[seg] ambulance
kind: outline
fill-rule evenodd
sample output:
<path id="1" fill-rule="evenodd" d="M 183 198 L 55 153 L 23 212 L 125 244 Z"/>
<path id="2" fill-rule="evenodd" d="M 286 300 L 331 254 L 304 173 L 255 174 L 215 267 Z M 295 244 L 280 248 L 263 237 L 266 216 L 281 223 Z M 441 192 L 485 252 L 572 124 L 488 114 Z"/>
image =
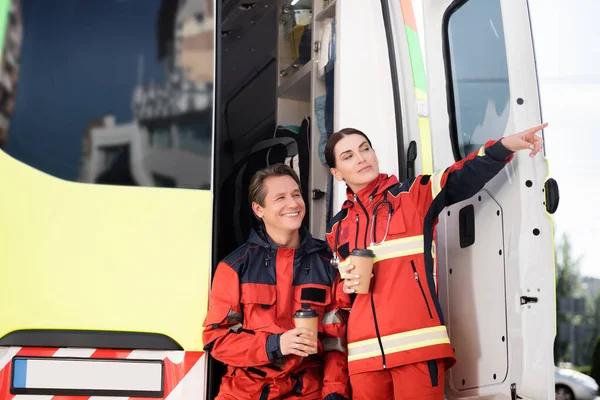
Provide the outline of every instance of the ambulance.
<path id="1" fill-rule="evenodd" d="M 280 161 L 298 170 L 307 207 L 306 225 L 317 238 L 324 238 L 328 219 L 338 211 L 345 197 L 345 186 L 333 181 L 321 157 L 327 134 L 345 127 L 358 128 L 371 137 L 382 171 L 406 179 L 445 168 L 487 142 L 542 123 L 529 5 L 525 0 L 109 0 L 100 2 L 29 0 L 0 0 L 0 184 L 2 191 L 0 219 L 0 400 L 53 399 L 211 399 L 216 396 L 224 368 L 203 351 L 202 334 L 212 274 L 219 260 L 243 243 L 252 223 L 247 197 L 247 183 L 257 169 Z M 445 209 L 439 218 L 435 242 L 436 286 L 458 363 L 446 375 L 445 390 L 447 399 L 550 399 L 554 397 L 555 282 L 552 214 L 558 206 L 558 189 L 543 153 L 532 159 L 523 151 L 474 197 Z"/>

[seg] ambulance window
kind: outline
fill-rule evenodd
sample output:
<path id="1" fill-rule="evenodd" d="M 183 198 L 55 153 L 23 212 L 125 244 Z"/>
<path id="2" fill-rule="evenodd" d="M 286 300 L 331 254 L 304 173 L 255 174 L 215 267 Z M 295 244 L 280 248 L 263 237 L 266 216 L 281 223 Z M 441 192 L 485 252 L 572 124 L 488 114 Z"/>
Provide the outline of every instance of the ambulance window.
<path id="1" fill-rule="evenodd" d="M 206 119 L 203 123 L 193 124 L 181 124 L 177 126 L 177 130 L 180 146 L 182 148 L 197 154 L 210 156 L 211 144 L 210 126 L 212 121 Z"/>
<path id="2" fill-rule="evenodd" d="M 88 183 L 205 189 L 210 188 L 212 161 L 212 116 L 214 53 L 213 0 L 197 0 L 184 2 L 177 0 L 105 0 L 98 2 L 83 2 L 79 0 L 45 1 L 8 1 L 7 35 L 1 48 L 0 87 L 0 148 L 16 159 L 44 172 L 63 179 Z"/>
<path id="3" fill-rule="evenodd" d="M 504 34 L 500 0 L 470 0 L 459 4 L 446 19 L 446 64 L 451 86 L 449 93 L 452 144 L 456 159 L 460 159 L 481 147 L 487 140 L 499 138 L 504 135 L 509 115 L 509 104 L 510 94 Z"/>

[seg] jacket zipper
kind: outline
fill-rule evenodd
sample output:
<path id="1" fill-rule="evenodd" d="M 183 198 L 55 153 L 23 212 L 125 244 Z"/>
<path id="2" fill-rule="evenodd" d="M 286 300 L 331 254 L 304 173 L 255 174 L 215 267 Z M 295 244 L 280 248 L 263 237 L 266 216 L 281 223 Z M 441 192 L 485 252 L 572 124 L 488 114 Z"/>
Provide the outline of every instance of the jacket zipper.
<path id="1" fill-rule="evenodd" d="M 415 279 L 416 283 L 417 282 L 421 292 L 428 311 L 430 318 L 433 318 L 429 303 L 428 302 L 422 285 L 417 271 L 413 260 L 410 260 Z"/>
<path id="2" fill-rule="evenodd" d="M 358 243 L 359 227 L 359 216 L 357 212 L 356 217 L 356 231 L 355 244 L 354 248 L 356 248 L 358 247 Z"/>
<path id="3" fill-rule="evenodd" d="M 372 290 L 370 294 L 371 300 L 371 304 L 375 327 L 377 337 L 382 357 L 383 368 L 386 369 L 386 360 L 380 333 L 377 321 L 376 310 L 373 294 Z M 368 212 L 362 203 L 358 198 L 358 196 L 354 195 L 355 200 L 359 205 L 365 214 L 366 218 L 366 226 L 364 238 L 364 248 L 367 249 L 367 237 L 369 230 L 369 216 Z M 356 241 L 358 240 L 358 236 L 359 232 L 358 229 L 358 212 L 357 214 L 357 230 Z M 375 276 L 373 276 L 372 281 L 373 287 L 375 283 Z M 370 202 L 372 202 L 372 198 L 370 196 Z M 355 248 L 357 247 L 355 244 Z"/>
<path id="4" fill-rule="evenodd" d="M 377 321 L 375 304 L 374 302 L 373 291 L 371 291 L 370 295 L 371 299 L 371 303 L 376 333 L 382 357 L 382 360 L 383 368 L 386 369 L 386 361 L 385 354 L 382 343 L 381 336 L 379 330 Z M 375 276 L 373 276 L 372 281 L 373 281 L 372 285 L 376 284 L 375 283 Z"/>
<path id="5" fill-rule="evenodd" d="M 365 214 L 366 218 L 366 226 L 364 238 L 364 248 L 367 249 L 367 237 L 369 230 L 369 216 L 368 212 L 358 197 L 358 196 L 355 195 L 355 199 Z M 358 239 L 358 225 L 357 227 L 357 241 Z M 358 221 L 358 217 L 357 218 L 357 223 Z M 356 245 L 355 248 L 357 247 Z M 357 215 L 358 216 L 358 212 Z"/>

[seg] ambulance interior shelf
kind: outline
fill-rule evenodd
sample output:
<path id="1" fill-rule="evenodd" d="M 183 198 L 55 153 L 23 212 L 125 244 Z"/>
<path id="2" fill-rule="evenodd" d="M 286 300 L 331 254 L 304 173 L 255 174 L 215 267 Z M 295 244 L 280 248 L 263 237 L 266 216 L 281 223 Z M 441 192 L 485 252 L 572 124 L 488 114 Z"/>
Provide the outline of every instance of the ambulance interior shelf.
<path id="1" fill-rule="evenodd" d="M 312 61 L 310 61 L 303 65 L 298 64 L 294 64 L 287 68 L 287 69 L 280 72 L 281 77 L 284 78 L 291 74 L 288 79 L 280 85 L 277 90 L 277 97 L 285 99 L 308 102 L 310 101 L 311 76 L 312 66 Z"/>
<path id="2" fill-rule="evenodd" d="M 307 8 L 300 9 L 285 5 L 281 8 L 281 34 L 283 39 L 280 43 L 279 60 L 280 67 L 279 76 L 279 84 L 276 95 L 280 98 L 306 102 L 310 102 L 310 97 L 312 62 L 312 27 L 311 23 L 312 17 L 312 10 Z"/>
<path id="3" fill-rule="evenodd" d="M 325 0 L 324 2 L 324 6 L 321 12 L 318 13 L 315 18 L 315 21 L 323 21 L 328 18 L 333 18 L 335 17 L 335 13 L 336 1 L 338 0 Z"/>

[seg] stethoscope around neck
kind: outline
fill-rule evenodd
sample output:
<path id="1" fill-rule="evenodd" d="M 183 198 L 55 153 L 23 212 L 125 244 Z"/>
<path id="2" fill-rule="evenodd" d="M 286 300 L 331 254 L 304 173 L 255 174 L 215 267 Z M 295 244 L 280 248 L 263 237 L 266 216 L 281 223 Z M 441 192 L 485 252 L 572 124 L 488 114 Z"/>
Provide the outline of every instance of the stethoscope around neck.
<path id="1" fill-rule="evenodd" d="M 387 198 L 387 191 L 385 191 L 383 200 L 376 203 L 372 213 L 370 231 L 370 247 L 377 246 L 385 242 L 388 234 L 391 221 L 391 217 L 393 213 L 393 207 L 391 202 Z M 377 231 L 376 226 L 376 220 L 377 214 L 382 206 L 387 206 L 388 211 L 385 232 L 381 242 L 376 242 L 376 235 Z M 338 251 L 340 229 L 341 227 L 341 221 L 336 231 L 334 243 L 333 256 L 331 260 L 332 267 L 338 268 L 340 263 Z"/>

